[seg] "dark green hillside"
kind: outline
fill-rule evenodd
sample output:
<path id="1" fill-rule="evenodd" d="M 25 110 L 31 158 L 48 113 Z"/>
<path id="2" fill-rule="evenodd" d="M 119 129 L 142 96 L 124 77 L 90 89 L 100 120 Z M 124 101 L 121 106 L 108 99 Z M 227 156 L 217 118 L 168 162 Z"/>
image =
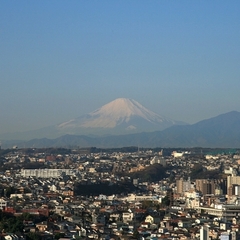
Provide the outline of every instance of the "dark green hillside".
<path id="1" fill-rule="evenodd" d="M 147 167 L 143 170 L 136 172 L 135 172 L 128 174 L 131 178 L 138 178 L 144 181 L 158 181 L 164 178 L 170 176 L 165 172 L 170 169 L 165 167 L 164 167 L 160 164 L 155 164 Z"/>
<path id="2" fill-rule="evenodd" d="M 191 179 L 195 180 L 196 179 L 219 179 L 223 178 L 223 176 L 222 171 L 218 170 L 214 170 L 210 171 L 206 170 L 201 164 L 196 164 L 193 168 L 190 175 Z"/>
<path id="3" fill-rule="evenodd" d="M 80 195 L 89 196 L 93 195 L 94 196 L 101 194 L 108 195 L 116 194 L 120 194 L 124 193 L 126 194 L 131 192 L 137 190 L 133 185 L 132 183 L 126 182 L 124 183 L 113 184 L 105 183 L 89 184 L 85 185 L 78 183 L 80 184 L 75 184 L 74 193 L 76 195 Z"/>

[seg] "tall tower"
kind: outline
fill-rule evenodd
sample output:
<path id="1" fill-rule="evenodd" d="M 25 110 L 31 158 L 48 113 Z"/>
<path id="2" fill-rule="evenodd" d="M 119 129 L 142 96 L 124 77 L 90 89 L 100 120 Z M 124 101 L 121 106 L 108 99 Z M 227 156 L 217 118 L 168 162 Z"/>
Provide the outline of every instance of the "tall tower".
<path id="1" fill-rule="evenodd" d="M 206 226 L 202 226 L 200 230 L 200 240 L 209 240 L 209 228 Z"/>
<path id="2" fill-rule="evenodd" d="M 169 200 L 169 206 L 172 206 L 173 204 L 174 198 L 173 194 L 173 190 L 172 189 L 168 189 L 167 192 L 167 196 Z"/>

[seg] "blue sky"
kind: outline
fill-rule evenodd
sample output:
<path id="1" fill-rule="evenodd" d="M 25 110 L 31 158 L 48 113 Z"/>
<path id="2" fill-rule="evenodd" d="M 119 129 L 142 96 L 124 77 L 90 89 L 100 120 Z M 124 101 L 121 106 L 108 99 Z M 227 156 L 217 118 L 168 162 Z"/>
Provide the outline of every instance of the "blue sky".
<path id="1" fill-rule="evenodd" d="M 48 0 L 35 1 L 2 0 L 0 6 L 0 133 L 11 131 L 24 131 L 56 124 L 88 113 L 117 98 L 122 97 L 134 99 L 146 107 L 164 116 L 192 123 L 230 111 L 235 110 L 240 111 L 240 13 L 240 1 L 191 1 L 131 0 L 133 1 L 107 0 L 76 1 Z"/>

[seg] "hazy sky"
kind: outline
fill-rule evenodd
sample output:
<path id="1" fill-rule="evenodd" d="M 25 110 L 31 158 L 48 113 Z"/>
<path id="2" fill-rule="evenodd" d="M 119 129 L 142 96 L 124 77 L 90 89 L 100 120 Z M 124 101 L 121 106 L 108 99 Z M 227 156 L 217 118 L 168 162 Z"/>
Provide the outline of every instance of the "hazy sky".
<path id="1" fill-rule="evenodd" d="M 240 1 L 212 0 L 200 1 L 142 0 L 90 0 L 52 1 L 1 0 L 0 5 L 0 132 L 29 130 L 56 124 L 88 113 L 117 98 L 121 97 L 134 99 L 149 109 L 167 117 L 192 123 L 233 110 L 240 111 Z"/>

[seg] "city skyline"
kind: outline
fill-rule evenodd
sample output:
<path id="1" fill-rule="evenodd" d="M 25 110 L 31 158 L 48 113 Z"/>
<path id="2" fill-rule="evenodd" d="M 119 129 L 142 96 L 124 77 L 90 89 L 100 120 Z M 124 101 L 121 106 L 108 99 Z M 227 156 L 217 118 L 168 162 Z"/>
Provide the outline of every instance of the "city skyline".
<path id="1" fill-rule="evenodd" d="M 240 59 L 239 34 L 240 18 L 238 11 L 240 5 L 238 1 L 227 2 L 223 1 L 203 1 L 199 2 L 185 1 L 178 2 L 170 1 L 100 1 L 73 1 L 69 2 L 61 1 L 44 1 L 38 2 L 9 0 L 1 2 L 0 15 L 1 42 L 0 75 L 1 80 L 0 97 L 0 133 L 32 130 L 60 123 L 93 111 L 105 104 L 118 98 L 129 98 L 134 99 L 149 109 L 159 114 L 176 120 L 193 123 L 231 111 L 240 111 L 239 81 L 240 71 L 239 65 Z"/>

